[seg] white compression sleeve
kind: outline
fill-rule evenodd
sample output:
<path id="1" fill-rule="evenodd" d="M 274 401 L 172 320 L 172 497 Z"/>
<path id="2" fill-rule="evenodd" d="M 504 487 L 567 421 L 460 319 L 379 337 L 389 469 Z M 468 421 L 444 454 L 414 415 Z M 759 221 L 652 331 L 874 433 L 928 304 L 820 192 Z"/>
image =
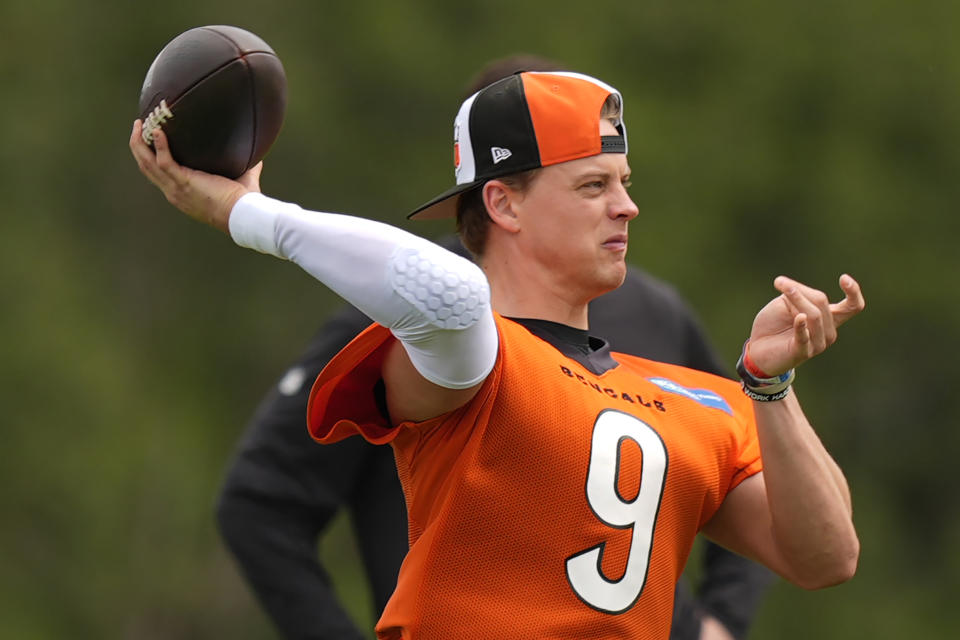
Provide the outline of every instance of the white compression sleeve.
<path id="1" fill-rule="evenodd" d="M 397 228 L 371 220 L 344 215 L 315 212 L 252 192 L 239 199 L 229 218 L 229 231 L 235 243 L 294 262 L 384 327 L 388 327 L 402 343 L 416 369 L 431 382 L 452 389 L 468 388 L 482 381 L 492 369 L 497 356 L 498 336 L 489 301 L 489 288 L 485 277 L 477 265 L 424 239 Z"/>

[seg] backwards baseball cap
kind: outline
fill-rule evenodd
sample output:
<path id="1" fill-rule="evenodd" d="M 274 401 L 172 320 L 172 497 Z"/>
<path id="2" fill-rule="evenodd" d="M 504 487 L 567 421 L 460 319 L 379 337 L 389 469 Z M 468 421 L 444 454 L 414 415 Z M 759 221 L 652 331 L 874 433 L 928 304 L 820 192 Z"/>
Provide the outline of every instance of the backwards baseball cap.
<path id="1" fill-rule="evenodd" d="M 454 157 L 456 185 L 413 211 L 407 218 L 420 220 L 455 217 L 459 196 L 491 179 L 603 153 L 627 153 L 625 126 L 622 119 L 622 97 L 616 89 L 592 77 L 572 72 L 522 72 L 502 79 L 477 92 L 463 103 L 455 119 L 454 132 Z M 620 112 L 614 121 L 618 136 L 600 136 L 599 125 L 602 106 L 611 94 L 620 102 Z"/>

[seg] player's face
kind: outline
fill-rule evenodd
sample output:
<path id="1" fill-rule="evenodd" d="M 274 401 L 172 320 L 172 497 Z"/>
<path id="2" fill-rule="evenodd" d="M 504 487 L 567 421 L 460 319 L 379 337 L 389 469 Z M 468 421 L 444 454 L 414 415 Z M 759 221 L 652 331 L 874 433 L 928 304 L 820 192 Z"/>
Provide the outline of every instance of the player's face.
<path id="1" fill-rule="evenodd" d="M 525 250 L 535 256 L 538 262 L 559 275 L 564 283 L 590 299 L 620 285 L 626 273 L 627 230 L 628 222 L 638 215 L 638 209 L 628 193 L 630 171 L 625 154 L 606 153 L 543 168 L 524 194 L 517 211 L 525 236 Z M 616 135 L 615 127 L 605 119 L 601 124 L 601 135 Z"/>

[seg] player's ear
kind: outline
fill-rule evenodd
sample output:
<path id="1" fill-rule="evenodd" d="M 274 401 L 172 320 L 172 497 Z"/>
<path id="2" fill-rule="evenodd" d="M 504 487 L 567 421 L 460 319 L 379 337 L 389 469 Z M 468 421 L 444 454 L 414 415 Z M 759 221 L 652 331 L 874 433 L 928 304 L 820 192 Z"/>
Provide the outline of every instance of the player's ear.
<path id="1" fill-rule="evenodd" d="M 493 223 L 509 232 L 516 232 L 520 230 L 519 220 L 514 207 L 515 203 L 524 195 L 500 180 L 493 179 L 484 184 L 482 191 L 483 202 Z"/>

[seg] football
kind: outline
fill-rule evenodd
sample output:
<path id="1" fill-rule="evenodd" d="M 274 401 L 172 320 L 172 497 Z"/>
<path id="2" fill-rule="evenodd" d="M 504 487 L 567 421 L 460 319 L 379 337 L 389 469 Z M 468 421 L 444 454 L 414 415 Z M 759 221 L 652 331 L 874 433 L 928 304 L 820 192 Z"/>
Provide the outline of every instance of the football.
<path id="1" fill-rule="evenodd" d="M 278 56 L 266 42 L 253 33 L 234 26 L 215 25 L 193 28 L 177 36 L 162 49 L 149 67 L 140 93 L 139 116 L 143 121 L 143 140 L 151 145 L 154 130 L 161 126 L 168 139 L 172 155 L 179 164 L 230 178 L 237 178 L 261 160 L 279 135 L 285 114 L 287 89 L 285 72 Z"/>

